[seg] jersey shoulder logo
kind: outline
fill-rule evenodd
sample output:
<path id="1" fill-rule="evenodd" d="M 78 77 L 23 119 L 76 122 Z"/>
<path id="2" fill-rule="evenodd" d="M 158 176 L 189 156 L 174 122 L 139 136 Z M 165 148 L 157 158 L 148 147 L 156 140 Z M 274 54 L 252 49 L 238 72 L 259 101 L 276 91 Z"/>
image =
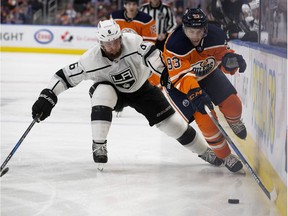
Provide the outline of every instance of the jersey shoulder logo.
<path id="1" fill-rule="evenodd" d="M 117 87 L 126 89 L 128 90 L 132 88 L 136 81 L 136 79 L 130 67 L 121 71 L 116 74 L 112 74 L 110 75 L 113 82 Z"/>
<path id="2" fill-rule="evenodd" d="M 157 30 L 156 32 L 156 25 L 154 24 L 150 26 L 150 31 L 152 35 L 156 34 Z"/>

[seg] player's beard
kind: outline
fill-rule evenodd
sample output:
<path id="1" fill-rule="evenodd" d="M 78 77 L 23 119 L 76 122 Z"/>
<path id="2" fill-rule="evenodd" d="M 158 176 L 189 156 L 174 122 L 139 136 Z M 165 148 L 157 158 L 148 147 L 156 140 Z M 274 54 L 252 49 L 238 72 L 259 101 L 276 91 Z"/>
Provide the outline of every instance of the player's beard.
<path id="1" fill-rule="evenodd" d="M 114 53 L 111 53 L 107 52 L 104 48 L 103 50 L 106 56 L 111 60 L 113 60 L 117 58 L 121 55 L 122 49 L 122 44 L 118 52 Z"/>

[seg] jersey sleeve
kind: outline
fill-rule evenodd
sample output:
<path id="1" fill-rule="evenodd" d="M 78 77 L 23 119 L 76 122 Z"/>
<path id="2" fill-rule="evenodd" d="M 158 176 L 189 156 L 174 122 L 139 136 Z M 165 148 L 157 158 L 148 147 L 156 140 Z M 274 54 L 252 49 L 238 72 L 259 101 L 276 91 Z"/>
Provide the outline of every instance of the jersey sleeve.
<path id="1" fill-rule="evenodd" d="M 182 92 L 187 94 L 190 89 L 194 88 L 199 87 L 199 85 L 195 75 L 193 74 L 191 70 L 190 59 L 190 52 L 185 55 L 181 56 L 169 51 L 165 48 L 163 54 L 165 62 L 166 65 L 169 73 L 170 78 L 175 87 Z"/>
<path id="2" fill-rule="evenodd" d="M 148 79 L 148 80 L 151 84 L 160 88 L 161 87 L 160 80 L 160 76 L 158 74 L 152 73 Z"/>
<path id="3" fill-rule="evenodd" d="M 229 47 L 229 46 L 226 41 L 223 45 L 218 48 L 214 55 L 217 61 L 221 61 L 223 57 L 226 53 L 234 53 L 235 51 Z"/>
<path id="4" fill-rule="evenodd" d="M 151 43 L 146 41 L 142 41 L 142 42 L 139 46 L 138 51 L 142 57 L 143 64 L 150 68 L 150 70 L 159 76 L 161 76 L 162 71 L 166 68 L 161 51 L 155 47 L 155 45 Z"/>
<path id="5" fill-rule="evenodd" d="M 145 41 L 151 42 L 155 44 L 156 42 L 157 37 L 156 24 L 154 19 L 151 19 L 148 23 L 144 24 L 143 28 L 142 29 L 142 33 L 141 35 Z"/>
<path id="6" fill-rule="evenodd" d="M 85 71 L 79 60 L 78 62 L 74 63 L 68 65 L 56 72 L 49 82 L 47 87 L 53 91 L 56 95 L 58 95 L 63 92 L 69 88 L 74 87 L 79 84 L 79 83 L 85 79 L 84 71 Z"/>
<path id="7" fill-rule="evenodd" d="M 216 61 L 220 62 L 225 54 L 230 52 L 234 52 L 234 50 L 230 48 L 228 43 L 227 41 L 227 37 L 223 30 L 214 25 L 208 25 L 208 34 L 206 38 L 204 43 L 207 48 L 208 46 L 210 50 L 213 50 L 213 53 L 210 53 L 210 55 L 213 55 L 216 60 Z"/>

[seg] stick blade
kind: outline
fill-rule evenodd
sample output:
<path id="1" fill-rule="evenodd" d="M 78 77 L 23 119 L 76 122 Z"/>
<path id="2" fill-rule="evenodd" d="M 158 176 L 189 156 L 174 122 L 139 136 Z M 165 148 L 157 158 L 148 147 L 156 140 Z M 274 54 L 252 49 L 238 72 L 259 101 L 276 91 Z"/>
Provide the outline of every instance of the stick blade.
<path id="1" fill-rule="evenodd" d="M 275 186 L 272 191 L 270 193 L 270 200 L 274 202 L 276 201 L 277 197 L 277 192 Z"/>
<path id="2" fill-rule="evenodd" d="M 1 172 L 0 177 L 1 177 L 6 174 L 9 170 L 9 168 L 7 167 Z"/>

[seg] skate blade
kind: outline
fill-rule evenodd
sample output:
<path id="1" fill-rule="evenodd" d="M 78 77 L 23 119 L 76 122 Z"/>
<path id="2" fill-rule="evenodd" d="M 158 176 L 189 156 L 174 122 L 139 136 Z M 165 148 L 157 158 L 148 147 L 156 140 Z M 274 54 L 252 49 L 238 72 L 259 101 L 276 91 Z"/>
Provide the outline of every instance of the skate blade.
<path id="1" fill-rule="evenodd" d="M 97 169 L 102 172 L 104 169 L 105 164 L 103 163 L 99 163 Z"/>
<path id="2" fill-rule="evenodd" d="M 246 176 L 246 173 L 244 169 L 243 168 L 241 169 L 240 170 L 236 172 L 231 172 L 230 170 L 231 174 L 235 175 Z"/>

